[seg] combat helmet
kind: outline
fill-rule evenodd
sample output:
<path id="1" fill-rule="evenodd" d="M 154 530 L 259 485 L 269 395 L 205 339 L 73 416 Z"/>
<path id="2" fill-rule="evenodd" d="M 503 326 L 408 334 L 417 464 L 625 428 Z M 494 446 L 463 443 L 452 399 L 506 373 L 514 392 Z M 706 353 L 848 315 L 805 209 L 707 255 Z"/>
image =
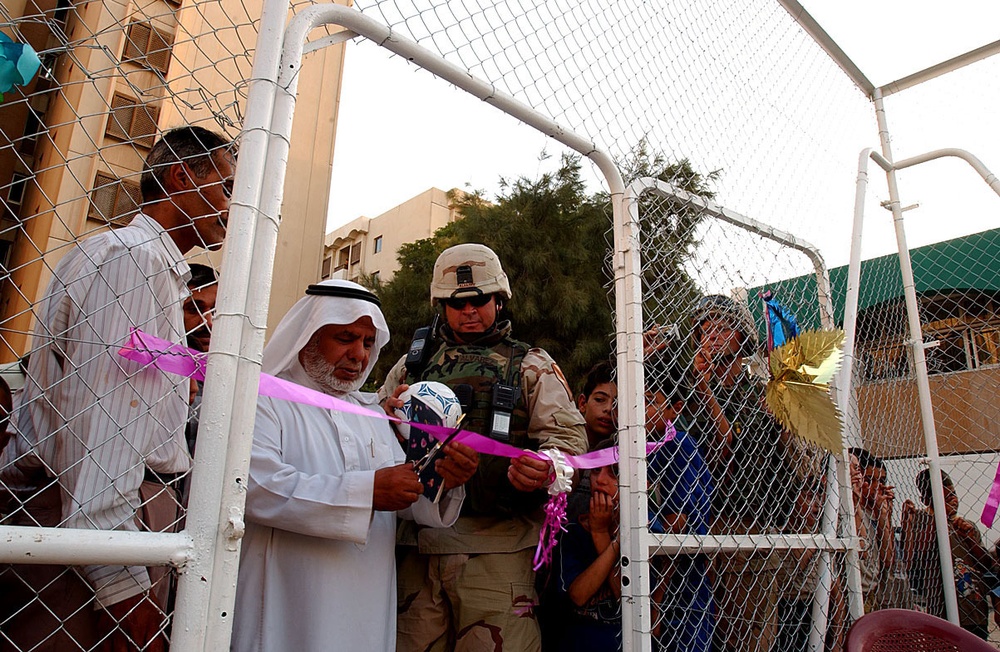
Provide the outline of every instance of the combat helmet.
<path id="1" fill-rule="evenodd" d="M 508 278 L 502 268 L 499 258 L 493 250 L 482 244 L 470 243 L 453 246 L 440 253 L 435 263 L 430 289 L 432 305 L 436 305 L 442 299 L 457 297 L 467 297 L 490 294 L 496 294 L 501 298 L 506 300 L 512 297 Z"/>
<path id="2" fill-rule="evenodd" d="M 708 319 L 718 319 L 726 322 L 742 335 L 740 354 L 744 356 L 751 356 L 757 351 L 759 344 L 757 329 L 749 310 L 744 304 L 738 302 L 732 298 L 722 295 L 708 295 L 700 299 L 692 314 L 693 336 L 696 342 L 700 341 L 702 324 Z"/>

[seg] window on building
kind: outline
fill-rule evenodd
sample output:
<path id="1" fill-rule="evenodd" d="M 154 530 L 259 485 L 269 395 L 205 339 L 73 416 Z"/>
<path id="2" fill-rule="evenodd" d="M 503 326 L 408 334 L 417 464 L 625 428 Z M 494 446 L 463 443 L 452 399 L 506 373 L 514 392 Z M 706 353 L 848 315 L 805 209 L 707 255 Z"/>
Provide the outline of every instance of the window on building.
<path id="1" fill-rule="evenodd" d="M 7 204 L 15 214 L 22 203 L 29 177 L 24 174 L 15 172 L 12 176 L 12 180 L 7 193 Z"/>
<path id="2" fill-rule="evenodd" d="M 169 66 L 173 39 L 173 35 L 155 28 L 148 22 L 133 22 L 129 27 L 122 57 L 123 61 L 132 61 L 149 68 L 166 74 Z"/>
<path id="3" fill-rule="evenodd" d="M 19 141 L 17 146 L 19 153 L 32 156 L 36 147 L 39 136 L 45 128 L 43 122 L 44 113 L 38 113 L 34 109 L 29 107 L 24 129 L 23 136 Z"/>
<path id="4" fill-rule="evenodd" d="M 1000 327 L 995 327 L 975 334 L 974 342 L 978 367 L 1000 364 Z"/>
<path id="5" fill-rule="evenodd" d="M 382 243 L 383 239 L 382 236 L 377 236 L 374 240 L 374 253 L 377 254 L 382 251 Z"/>
<path id="6" fill-rule="evenodd" d="M 107 222 L 113 226 L 125 226 L 138 210 L 141 204 L 141 194 L 139 184 L 129 180 L 122 180 L 102 171 L 97 173 L 90 197 L 90 206 L 87 217 Z"/>
<path id="7" fill-rule="evenodd" d="M 972 290 L 919 297 L 924 342 L 937 342 L 925 350 L 928 372 L 933 375 L 969 371 L 1000 363 L 1000 302 L 996 293 Z M 906 342 L 908 336 L 902 321 L 905 316 L 905 305 L 899 301 L 872 307 L 858 315 L 858 348 L 865 380 L 869 381 L 905 378 L 911 373 L 909 346 Z"/>
<path id="8" fill-rule="evenodd" d="M 17 224 L 21 205 L 23 200 L 29 178 L 27 175 L 15 172 L 12 176 L 11 183 L 7 186 L 6 199 L 2 213 L 2 217 L 4 221 L 2 228 L 5 230 L 9 227 Z"/>
<path id="9" fill-rule="evenodd" d="M 375 271 L 371 273 L 371 277 L 372 281 L 376 284 L 380 283 L 381 279 L 380 278 L 380 272 L 376 270 L 377 271 Z"/>
<path id="10" fill-rule="evenodd" d="M 326 280 L 330 278 L 332 270 L 332 256 L 324 258 L 322 263 L 321 276 L 322 280 Z"/>
<path id="11" fill-rule="evenodd" d="M 338 271 L 343 269 L 347 269 L 349 263 L 350 257 L 350 245 L 341 249 L 338 254 L 338 262 L 335 271 Z"/>
<path id="12" fill-rule="evenodd" d="M 113 97 L 105 133 L 110 136 L 118 139 L 131 141 L 142 147 L 148 148 L 152 147 L 157 130 L 157 121 L 159 113 L 158 107 L 140 102 L 136 99 L 123 94 L 116 93 Z"/>
<path id="13" fill-rule="evenodd" d="M 351 250 L 351 264 L 356 265 L 360 264 L 361 258 L 362 242 L 357 242 L 352 245 Z"/>

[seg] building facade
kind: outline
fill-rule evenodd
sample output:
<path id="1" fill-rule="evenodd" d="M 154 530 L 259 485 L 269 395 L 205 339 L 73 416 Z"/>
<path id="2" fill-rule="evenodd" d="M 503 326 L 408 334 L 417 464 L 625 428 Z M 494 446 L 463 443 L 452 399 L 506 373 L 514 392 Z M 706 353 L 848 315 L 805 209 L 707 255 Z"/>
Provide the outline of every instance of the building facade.
<path id="1" fill-rule="evenodd" d="M 43 66 L 29 85 L 9 91 L 0 107 L 0 199 L 4 199 L 0 227 L 0 263 L 4 271 L 0 293 L 0 323 L 4 344 L 0 349 L 0 362 L 10 362 L 29 351 L 34 306 L 48 285 L 53 267 L 74 242 L 97 231 L 127 224 L 140 207 L 139 176 L 146 156 L 158 132 L 187 123 L 239 136 L 262 0 L 154 0 L 75 3 L 68 0 L 5 0 L 5 14 L 14 21 L 0 26 L 13 40 L 28 43 L 39 53 Z M 292 140 L 275 266 L 283 271 L 275 276 L 268 321 L 275 324 L 315 277 L 323 246 L 316 236 L 323 231 L 326 217 L 344 50 L 343 44 L 311 54 L 303 69 Z M 209 259 L 218 267 L 222 256 L 214 252 Z M 296 9 L 312 3 L 296 2 Z"/>
<path id="2" fill-rule="evenodd" d="M 364 277 L 371 277 L 383 282 L 389 280 L 399 268 L 396 254 L 402 245 L 432 236 L 437 230 L 461 217 L 450 198 L 463 191 L 456 189 L 446 192 L 436 188 L 432 188 L 374 218 L 360 217 L 327 234 L 320 274 L 321 279 L 335 278 L 358 282 Z"/>

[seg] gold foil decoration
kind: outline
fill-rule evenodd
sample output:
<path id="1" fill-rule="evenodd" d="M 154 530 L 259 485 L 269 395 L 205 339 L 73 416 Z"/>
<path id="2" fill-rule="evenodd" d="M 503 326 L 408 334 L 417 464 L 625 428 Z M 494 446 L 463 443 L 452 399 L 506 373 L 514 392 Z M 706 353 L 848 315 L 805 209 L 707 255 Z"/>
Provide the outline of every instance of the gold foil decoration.
<path id="1" fill-rule="evenodd" d="M 842 415 L 830 396 L 829 383 L 841 363 L 844 331 L 813 330 L 802 332 L 794 339 L 771 352 L 769 362 L 771 378 L 766 387 L 766 400 L 768 408 L 780 423 L 791 433 L 834 453 L 842 452 Z"/>

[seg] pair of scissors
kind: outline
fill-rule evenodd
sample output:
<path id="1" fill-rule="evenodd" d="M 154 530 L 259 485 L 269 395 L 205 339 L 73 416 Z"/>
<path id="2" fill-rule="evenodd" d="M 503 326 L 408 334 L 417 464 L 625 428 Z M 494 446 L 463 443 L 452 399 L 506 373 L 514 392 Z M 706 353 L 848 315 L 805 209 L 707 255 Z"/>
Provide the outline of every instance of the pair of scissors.
<path id="1" fill-rule="evenodd" d="M 457 418 L 456 427 L 442 440 L 438 440 L 436 444 L 426 452 L 422 458 L 413 461 L 413 467 L 418 476 L 423 473 L 439 454 L 462 430 L 461 425 L 465 415 L 464 413 Z M 411 427 L 419 428 L 418 424 Z"/>

